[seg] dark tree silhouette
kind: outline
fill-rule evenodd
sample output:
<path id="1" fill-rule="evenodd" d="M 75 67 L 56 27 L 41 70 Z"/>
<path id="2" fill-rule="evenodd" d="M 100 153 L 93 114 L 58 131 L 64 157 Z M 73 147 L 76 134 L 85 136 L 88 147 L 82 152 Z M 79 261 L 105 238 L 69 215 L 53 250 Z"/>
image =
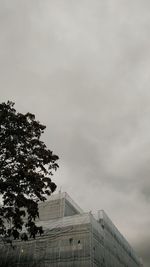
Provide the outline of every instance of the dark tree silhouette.
<path id="1" fill-rule="evenodd" d="M 42 234 L 42 228 L 39 229 L 36 225 L 35 220 L 38 215 L 38 201 L 46 201 L 46 196 L 54 192 L 57 186 L 51 180 L 52 172 L 58 168 L 57 159 L 58 161 L 58 156 L 54 155 L 52 151 L 47 148 L 43 141 L 40 140 L 41 135 L 46 127 L 35 120 L 35 116 L 30 113 L 25 114 L 17 113 L 14 107 L 14 103 L 9 101 L 6 103 L 1 103 L 0 106 L 0 194 L 3 200 L 2 204 L 0 207 L 0 232 L 1 236 L 8 236 L 13 235 L 15 239 L 19 237 L 19 232 L 21 231 L 24 224 L 31 236 L 34 237 L 38 232 Z M 24 222 L 24 215 L 27 219 L 26 225 Z"/>

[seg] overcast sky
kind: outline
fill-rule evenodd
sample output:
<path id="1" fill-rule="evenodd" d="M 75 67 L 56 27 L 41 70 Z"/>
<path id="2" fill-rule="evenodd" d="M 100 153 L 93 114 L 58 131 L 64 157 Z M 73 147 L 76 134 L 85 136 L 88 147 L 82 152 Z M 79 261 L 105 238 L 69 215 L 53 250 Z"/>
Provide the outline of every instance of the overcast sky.
<path id="1" fill-rule="evenodd" d="M 58 190 L 67 191 L 72 197 L 83 209 L 95 211 L 103 208 L 119 229 L 136 250 L 144 259 L 145 267 L 150 267 L 150 136 L 150 0 L 35 0 L 0 0 L 0 95 L 1 101 L 14 100 L 17 111 L 34 113 L 39 121 L 47 126 L 43 139 L 49 148 L 53 150 L 60 158 L 59 163 L 60 167 L 53 179 L 58 186 Z"/>

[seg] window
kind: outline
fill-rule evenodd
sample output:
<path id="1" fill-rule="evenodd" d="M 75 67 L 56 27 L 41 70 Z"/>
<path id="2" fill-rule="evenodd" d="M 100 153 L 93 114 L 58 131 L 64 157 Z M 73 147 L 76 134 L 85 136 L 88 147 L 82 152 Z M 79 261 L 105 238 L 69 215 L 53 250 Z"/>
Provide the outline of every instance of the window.
<path id="1" fill-rule="evenodd" d="M 69 238 L 69 242 L 71 246 L 73 242 L 73 238 Z"/>

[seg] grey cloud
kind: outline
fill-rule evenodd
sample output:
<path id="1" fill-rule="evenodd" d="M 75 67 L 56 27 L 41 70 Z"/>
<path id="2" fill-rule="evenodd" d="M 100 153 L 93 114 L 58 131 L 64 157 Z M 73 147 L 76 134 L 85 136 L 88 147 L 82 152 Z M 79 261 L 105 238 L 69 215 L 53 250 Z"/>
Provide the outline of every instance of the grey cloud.
<path id="1" fill-rule="evenodd" d="M 148 238 L 144 237 L 140 242 L 140 245 L 137 245 L 136 249 L 138 250 L 141 255 L 141 256 L 144 260 L 143 262 L 145 267 L 148 267 L 149 266 L 150 258 L 149 248 L 150 246 L 150 240 Z"/>

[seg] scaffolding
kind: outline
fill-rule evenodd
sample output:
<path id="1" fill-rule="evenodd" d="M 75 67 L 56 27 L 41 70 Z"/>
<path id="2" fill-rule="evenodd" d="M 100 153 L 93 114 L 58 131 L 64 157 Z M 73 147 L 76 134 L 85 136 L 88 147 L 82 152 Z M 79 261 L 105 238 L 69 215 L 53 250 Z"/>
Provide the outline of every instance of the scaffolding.
<path id="1" fill-rule="evenodd" d="M 44 229 L 44 234 L 41 236 L 37 236 L 35 240 L 32 238 L 25 242 L 19 240 L 13 241 L 14 249 L 8 244 L 4 244 L 0 241 L 0 267 L 78 267 L 137 267 L 141 266 L 140 261 L 136 254 L 108 217 L 104 211 L 99 211 L 97 218 L 91 213 L 84 213 L 71 199 L 66 193 L 62 193 L 55 196 L 49 201 L 39 205 L 40 218 L 37 222 L 38 225 L 42 225 Z"/>

